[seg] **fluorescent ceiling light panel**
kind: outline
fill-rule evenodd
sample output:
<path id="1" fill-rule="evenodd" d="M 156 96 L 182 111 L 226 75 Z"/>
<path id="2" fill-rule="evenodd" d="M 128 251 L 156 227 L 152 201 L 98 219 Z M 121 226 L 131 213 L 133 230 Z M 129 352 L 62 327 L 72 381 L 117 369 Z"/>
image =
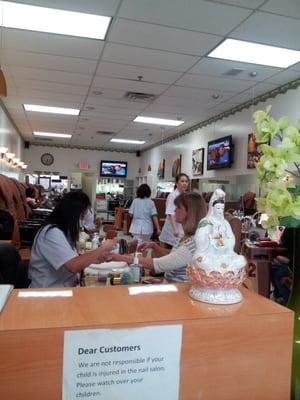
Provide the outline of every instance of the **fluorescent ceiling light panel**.
<path id="1" fill-rule="evenodd" d="M 58 34 L 104 40 L 106 34 L 111 20 L 111 17 L 70 11 L 36 6 L 3 1 L 1 5 L 3 14 L 3 20 L 2 25 L 5 27 Z"/>
<path id="2" fill-rule="evenodd" d="M 57 107 L 53 107 L 36 105 L 28 104 L 24 104 L 24 107 L 26 111 L 42 112 L 49 113 L 59 114 L 70 115 L 79 115 L 80 111 L 79 109 L 65 108 Z"/>
<path id="3" fill-rule="evenodd" d="M 45 137 L 66 138 L 70 138 L 73 136 L 70 134 L 56 133 L 46 132 L 42 132 L 36 131 L 32 133 L 36 136 Z"/>
<path id="4" fill-rule="evenodd" d="M 183 124 L 184 122 L 185 121 L 173 120 L 165 119 L 148 117 L 138 116 L 132 121 L 137 122 L 153 124 L 161 125 L 174 126 L 178 126 Z"/>
<path id="5" fill-rule="evenodd" d="M 300 61 L 300 51 L 266 45 L 233 39 L 227 39 L 222 43 L 208 55 L 208 57 L 224 59 L 241 62 L 243 62 L 276 67 L 282 68 L 286 68 Z"/>
<path id="6" fill-rule="evenodd" d="M 138 144 L 143 144 L 146 142 L 141 140 L 137 140 L 121 139 L 112 139 L 109 141 L 117 143 L 121 143 Z"/>

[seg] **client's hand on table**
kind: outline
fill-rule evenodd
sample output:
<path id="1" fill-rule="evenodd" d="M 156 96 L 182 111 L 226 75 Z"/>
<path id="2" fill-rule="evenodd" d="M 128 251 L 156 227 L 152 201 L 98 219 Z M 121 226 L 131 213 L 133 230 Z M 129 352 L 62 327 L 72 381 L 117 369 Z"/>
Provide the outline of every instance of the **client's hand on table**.
<path id="1" fill-rule="evenodd" d="M 108 239 L 104 241 L 98 249 L 94 251 L 98 251 L 99 254 L 98 261 L 100 263 L 106 260 L 106 258 L 111 250 L 112 250 L 114 246 L 118 243 L 119 239 L 117 236 L 116 238 L 112 239 Z"/>
<path id="2" fill-rule="evenodd" d="M 85 268 L 94 263 L 97 264 L 105 261 L 105 258 L 112 249 L 118 242 L 118 237 L 113 239 L 107 240 L 98 248 L 85 253 L 81 255 L 76 256 L 66 262 L 65 262 L 64 266 L 70 271 L 74 273 L 81 272 Z"/>
<path id="3" fill-rule="evenodd" d="M 106 261 L 125 261 L 128 265 L 133 264 L 134 260 L 134 256 L 132 255 L 122 255 L 115 253 L 111 253 L 106 257 Z M 144 257 L 138 256 L 138 264 L 145 268 L 146 269 L 153 270 L 153 263 L 152 258 L 148 257 Z"/>
<path id="4" fill-rule="evenodd" d="M 144 251 L 148 249 L 152 249 L 153 250 L 152 257 L 160 257 L 169 254 L 170 250 L 168 249 L 162 248 L 157 242 L 149 241 L 150 242 L 145 242 L 139 245 L 137 249 L 138 251 L 143 253 Z"/>
<path id="5" fill-rule="evenodd" d="M 123 261 L 127 263 L 128 264 L 132 264 L 133 260 L 133 256 L 132 255 L 122 254 L 114 253 L 110 253 L 105 257 L 105 261 Z"/>

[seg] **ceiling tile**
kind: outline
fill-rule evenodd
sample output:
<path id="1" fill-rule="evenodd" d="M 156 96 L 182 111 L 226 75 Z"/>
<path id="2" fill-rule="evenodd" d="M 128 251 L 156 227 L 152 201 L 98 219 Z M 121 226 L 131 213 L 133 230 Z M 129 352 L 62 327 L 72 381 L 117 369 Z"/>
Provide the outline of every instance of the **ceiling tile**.
<path id="1" fill-rule="evenodd" d="M 113 26 L 108 41 L 117 43 L 138 46 L 146 48 L 162 50 L 185 54 L 200 56 L 205 54 L 213 48 L 220 42 L 221 38 L 220 36 L 174 28 L 156 25 L 140 22 L 131 21 L 123 19 L 117 19 Z"/>
<path id="2" fill-rule="evenodd" d="M 300 20 L 295 19 L 262 12 L 257 12 L 250 17 L 234 31 L 230 35 L 231 38 L 239 39 L 272 45 L 279 47 L 283 47 L 296 50 L 300 50 L 299 34 L 300 32 Z"/>
<path id="3" fill-rule="evenodd" d="M 263 80 L 281 71 L 282 69 L 273 67 L 261 66 L 261 65 L 238 62 L 227 60 L 225 60 L 210 58 L 207 57 L 200 60 L 193 68 L 189 70 L 189 73 L 206 75 L 210 76 L 227 77 L 226 74 L 233 69 L 240 69 L 243 71 L 235 76 L 234 79 L 241 80 L 248 80 L 254 82 Z M 255 72 L 256 76 L 252 78 L 251 73 Z"/>
<path id="4" fill-rule="evenodd" d="M 175 27 L 184 28 L 191 30 L 206 32 L 216 34 L 226 34 L 239 24 L 250 15 L 251 11 L 249 10 L 222 4 L 208 2 L 203 0 L 189 0 L 188 4 L 181 0 L 173 0 L 171 6 L 169 0 L 123 0 L 118 15 L 120 17 Z"/>
<path id="5" fill-rule="evenodd" d="M 97 64 L 96 60 L 92 60 L 80 58 L 57 56 L 46 54 L 27 52 L 20 51 L 4 50 L 3 53 L 3 63 L 6 64 L 22 67 L 43 68 L 41 69 L 52 70 L 65 71 L 77 73 L 88 74 L 94 74 L 96 69 Z"/>
<path id="6" fill-rule="evenodd" d="M 225 78 L 212 77 L 208 76 L 191 74 L 186 74 L 176 82 L 176 86 L 183 86 L 188 87 L 205 89 L 218 92 L 226 91 L 237 92 L 244 90 L 250 87 L 253 84 L 249 81 L 244 81 L 235 79 Z"/>
<path id="7" fill-rule="evenodd" d="M 275 86 L 281 85 L 300 78 L 300 69 L 297 73 L 297 71 L 289 70 L 287 70 L 274 75 L 268 79 L 265 80 L 264 83 L 269 83 L 277 85 Z"/>
<path id="8" fill-rule="evenodd" d="M 140 76 L 143 82 L 148 82 L 161 83 L 166 84 L 170 84 L 177 80 L 181 76 L 181 72 L 167 71 L 159 69 L 154 69 L 138 66 L 121 64 L 113 63 L 102 61 L 99 66 L 96 75 L 110 77 L 137 80 Z"/>
<path id="9" fill-rule="evenodd" d="M 132 80 L 120 79 L 104 77 L 96 76 L 93 83 L 96 86 L 100 88 L 106 88 L 117 89 L 142 93 L 147 93 L 156 95 L 161 93 L 167 89 L 167 85 L 151 83 L 136 80 Z"/>
<path id="10" fill-rule="evenodd" d="M 39 80 L 49 82 L 61 83 L 65 84 L 86 85 L 90 85 L 92 79 L 91 75 L 51 70 L 32 68 L 28 68 L 11 66 L 10 69 L 14 78 L 17 84 L 18 79 L 21 78 L 22 80 L 26 79 Z"/>
<path id="11" fill-rule="evenodd" d="M 101 96 L 91 96 L 93 95 L 87 97 L 86 104 L 89 105 L 95 105 L 111 107 L 124 108 L 130 110 L 138 111 L 145 108 L 148 105 L 144 102 L 138 101 L 131 101 L 127 99 L 114 99 L 104 98 Z"/>
<path id="12" fill-rule="evenodd" d="M 260 6 L 266 1 L 264 0 L 218 0 L 218 2 L 230 5 L 248 8 L 255 9 Z M 213 1 L 215 0 L 211 0 Z M 294 0 L 296 1 L 298 0 Z"/>
<path id="13" fill-rule="evenodd" d="M 80 95 L 86 95 L 88 91 L 88 87 L 86 85 L 84 86 L 77 85 L 42 81 L 41 80 L 21 79 L 18 75 L 17 82 L 17 88 L 20 90 L 25 89 L 29 89 L 57 93 L 55 92 L 62 93 Z"/>
<path id="14" fill-rule="evenodd" d="M 75 104 L 82 104 L 85 98 L 85 96 L 72 94 L 68 94 L 46 91 L 42 91 L 26 89 L 20 89 L 19 87 L 18 92 L 19 96 L 24 97 L 23 102 L 27 99 L 41 99 L 50 100 L 53 104 L 57 101 L 62 102 L 60 101 Z"/>
<path id="15" fill-rule="evenodd" d="M 84 0 L 84 2 L 81 0 L 72 0 L 72 2 L 69 0 L 51 0 L 50 5 L 48 0 L 30 0 L 31 5 L 46 7 L 69 10 L 80 12 L 95 14 L 111 16 L 115 13 L 119 3 L 119 0 L 103 0 L 99 1 L 91 0 Z M 29 2 L 28 0 L 17 0 L 16 3 L 23 3 L 28 4 Z"/>
<path id="16" fill-rule="evenodd" d="M 3 28 L 2 41 L 2 48 L 7 49 L 35 52 L 40 53 L 66 56 L 93 59 L 98 59 L 104 44 L 103 41 L 75 37 L 28 31 L 7 28 Z"/>
<path id="17" fill-rule="evenodd" d="M 136 65 L 153 68 L 165 69 L 167 70 L 183 72 L 190 68 L 199 58 L 194 56 L 177 54 L 163 51 L 145 49 L 138 47 L 133 47 L 109 43 L 105 48 L 103 55 L 103 60 L 112 62 L 128 64 L 129 65 Z"/>
<path id="18" fill-rule="evenodd" d="M 286 16 L 300 19 L 300 4 L 299 0 L 290 0 L 286 1 L 280 0 L 268 0 L 260 9 L 268 12 Z"/>

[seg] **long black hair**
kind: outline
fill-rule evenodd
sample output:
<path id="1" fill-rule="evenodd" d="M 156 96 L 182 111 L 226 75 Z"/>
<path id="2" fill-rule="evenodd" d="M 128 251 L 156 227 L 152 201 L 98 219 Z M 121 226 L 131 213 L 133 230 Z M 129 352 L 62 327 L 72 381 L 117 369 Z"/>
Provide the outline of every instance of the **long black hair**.
<path id="1" fill-rule="evenodd" d="M 80 228 L 80 218 L 82 213 L 90 207 L 90 201 L 88 196 L 84 192 L 80 191 L 75 191 L 66 193 L 59 202 L 51 214 L 47 219 L 45 225 L 50 225 L 47 231 L 52 228 L 56 227 L 62 231 L 73 246 L 75 246 L 77 240 L 78 240 Z"/>

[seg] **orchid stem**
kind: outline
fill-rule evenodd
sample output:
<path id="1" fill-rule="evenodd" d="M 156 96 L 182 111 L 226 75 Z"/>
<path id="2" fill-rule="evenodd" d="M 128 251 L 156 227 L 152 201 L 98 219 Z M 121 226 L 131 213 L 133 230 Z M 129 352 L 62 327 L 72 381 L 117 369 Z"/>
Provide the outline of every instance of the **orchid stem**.
<path id="1" fill-rule="evenodd" d="M 293 172 L 286 169 L 285 171 L 290 174 L 298 178 L 300 178 L 299 174 L 297 174 Z M 300 170 L 297 168 L 299 172 L 300 174 Z"/>
<path id="2" fill-rule="evenodd" d="M 298 164 L 296 163 L 294 163 L 295 167 L 296 167 L 299 174 L 300 174 L 300 168 Z"/>

